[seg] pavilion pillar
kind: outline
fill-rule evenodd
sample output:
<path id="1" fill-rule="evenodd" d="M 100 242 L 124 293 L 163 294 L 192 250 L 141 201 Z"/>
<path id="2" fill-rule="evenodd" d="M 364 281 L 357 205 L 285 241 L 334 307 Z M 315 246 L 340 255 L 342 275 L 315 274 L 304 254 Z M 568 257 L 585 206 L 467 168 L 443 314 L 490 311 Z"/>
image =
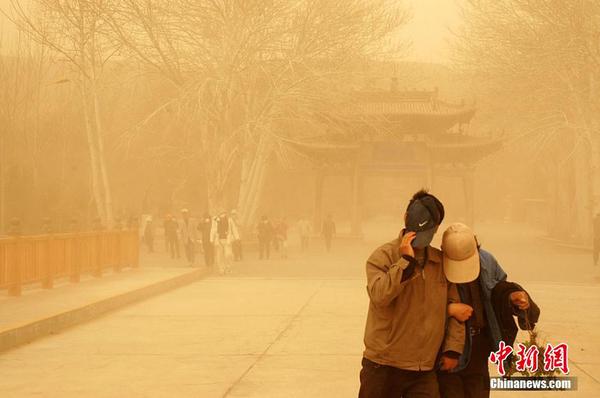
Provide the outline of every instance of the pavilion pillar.
<path id="1" fill-rule="evenodd" d="M 433 183 L 434 185 L 434 166 L 433 157 L 430 148 L 427 148 L 427 162 L 425 172 L 425 188 L 426 188 L 431 192 L 435 191 L 434 190 Z"/>
<path id="2" fill-rule="evenodd" d="M 435 171 L 432 167 L 430 173 L 430 178 L 429 187 L 431 192 L 434 193 L 436 192 L 436 176 Z"/>
<path id="3" fill-rule="evenodd" d="M 351 231 L 352 236 L 362 236 L 362 202 L 363 194 L 362 196 L 363 180 L 359 162 L 357 160 L 354 165 L 352 177 L 352 208 Z"/>
<path id="4" fill-rule="evenodd" d="M 471 168 L 464 173 L 462 178 L 463 182 L 463 188 L 465 200 L 466 208 L 466 221 L 467 225 L 473 229 L 475 228 L 475 206 L 474 183 L 474 172 Z"/>
<path id="5" fill-rule="evenodd" d="M 315 180 L 315 195 L 314 200 L 313 223 L 313 232 L 317 234 L 321 233 L 322 224 L 323 206 L 323 199 L 324 173 L 320 169 L 317 173 Z"/>

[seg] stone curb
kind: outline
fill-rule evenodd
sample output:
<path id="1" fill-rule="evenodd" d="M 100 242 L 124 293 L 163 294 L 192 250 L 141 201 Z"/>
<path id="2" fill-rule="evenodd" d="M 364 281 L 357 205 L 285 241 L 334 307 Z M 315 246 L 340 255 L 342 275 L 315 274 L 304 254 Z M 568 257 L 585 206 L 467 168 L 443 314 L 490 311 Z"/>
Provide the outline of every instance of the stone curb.
<path id="1" fill-rule="evenodd" d="M 123 307 L 189 284 L 198 280 L 209 273 L 203 269 L 196 270 L 126 292 L 59 313 L 14 327 L 14 326 L 0 331 L 0 353 L 49 335 L 55 334 L 70 327 L 95 319 L 109 312 Z"/>

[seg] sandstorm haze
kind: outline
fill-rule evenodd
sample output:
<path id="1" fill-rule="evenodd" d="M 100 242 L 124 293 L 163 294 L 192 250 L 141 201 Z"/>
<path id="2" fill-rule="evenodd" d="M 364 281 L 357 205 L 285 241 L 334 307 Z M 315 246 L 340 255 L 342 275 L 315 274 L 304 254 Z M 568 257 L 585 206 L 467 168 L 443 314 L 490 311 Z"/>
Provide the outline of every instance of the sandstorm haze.
<path id="1" fill-rule="evenodd" d="M 0 396 L 15 396 L 347 397 L 357 395 L 369 296 L 365 290 L 365 261 L 376 247 L 399 236 L 408 199 L 421 188 L 427 188 L 445 204 L 445 218 L 432 243 L 437 247 L 448 224 L 460 221 L 472 227 L 483 248 L 492 251 L 512 281 L 521 282 L 542 310 L 537 330 L 545 340 L 570 344 L 572 374 L 578 377 L 577 397 L 600 397 L 599 269 L 593 262 L 595 216 L 600 212 L 600 2 L 585 0 L 0 0 L 0 375 Z M 521 396 L 516 391 L 491 396 Z"/>
<path id="2" fill-rule="evenodd" d="M 348 4 L 340 2 L 254 2 L 205 4 L 201 2 L 117 2 L 3 1 L 3 5 L 2 136 L 0 224 L 5 232 L 12 218 L 18 218 L 24 231 L 39 232 L 43 219 L 49 218 L 56 229 L 64 229 L 74 219 L 87 227 L 98 217 L 106 225 L 140 214 L 162 215 L 188 206 L 199 212 L 238 208 L 247 226 L 253 224 L 259 214 L 296 217 L 314 212 L 314 186 L 309 177 L 323 165 L 322 159 L 289 159 L 286 141 L 353 143 L 364 141 L 342 123 L 330 123 L 317 115 L 343 119 L 338 111 L 366 90 L 391 90 L 391 78 L 400 92 L 435 91 L 438 100 L 471 106 L 477 112 L 472 119 L 449 127 L 469 137 L 502 139 L 502 147 L 471 160 L 480 148 L 464 142 L 465 161 L 453 157 L 451 163 L 473 174 L 472 203 L 467 205 L 459 181 L 443 177 L 419 181 L 409 169 L 381 184 L 406 187 L 404 194 L 427 185 L 452 204 L 455 218 L 467 220 L 466 207 L 473 205 L 475 219 L 498 221 L 513 219 L 532 223 L 548 234 L 587 244 L 591 241 L 591 219 L 598 202 L 598 146 L 595 95 L 598 49 L 593 36 L 599 20 L 594 2 L 467 2 L 436 1 L 414 2 L 359 1 Z M 333 176 L 324 206 L 341 220 L 350 222 L 350 183 Z M 402 199 L 383 207 L 366 192 L 365 207 L 378 207 L 377 214 L 400 220 Z M 301 175 L 299 192 L 289 196 L 289 175 Z M 437 140 L 425 131 L 413 131 L 418 140 Z M 423 167 L 436 167 L 435 159 L 423 161 Z"/>

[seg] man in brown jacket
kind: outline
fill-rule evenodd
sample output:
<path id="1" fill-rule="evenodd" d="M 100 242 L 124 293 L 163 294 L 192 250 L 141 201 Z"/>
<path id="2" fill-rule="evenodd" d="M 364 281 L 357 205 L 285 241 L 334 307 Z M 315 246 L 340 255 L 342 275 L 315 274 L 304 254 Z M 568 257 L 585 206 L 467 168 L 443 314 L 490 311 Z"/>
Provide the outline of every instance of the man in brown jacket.
<path id="1" fill-rule="evenodd" d="M 458 357 L 464 348 L 465 326 L 455 319 L 446 317 L 448 303 L 459 301 L 456 287 L 448 283 L 443 271 L 441 251 L 429 245 L 444 216 L 444 208 L 440 201 L 423 189 L 414 195 L 409 204 L 405 216 L 405 226 L 398 238 L 376 249 L 368 259 L 366 267 L 368 284 L 367 289 L 370 300 L 364 338 L 365 348 L 360 376 L 361 386 L 358 398 L 417 397 L 440 397 L 435 370 L 439 368 L 447 370 L 457 367 Z"/>

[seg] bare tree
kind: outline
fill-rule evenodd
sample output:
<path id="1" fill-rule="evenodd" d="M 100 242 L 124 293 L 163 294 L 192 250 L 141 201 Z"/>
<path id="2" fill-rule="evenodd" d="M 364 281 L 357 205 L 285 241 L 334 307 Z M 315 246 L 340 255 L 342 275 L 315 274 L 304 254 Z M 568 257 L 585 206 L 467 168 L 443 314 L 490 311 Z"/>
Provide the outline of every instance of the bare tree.
<path id="1" fill-rule="evenodd" d="M 0 194 L 0 228 L 5 228 L 8 220 L 7 212 L 11 212 L 13 217 L 24 218 L 24 207 L 33 206 L 31 195 L 23 195 L 19 202 L 21 206 L 11 205 L 9 211 L 7 187 L 10 179 L 12 189 L 20 187 L 19 192 L 23 194 L 23 184 L 16 184 L 17 177 L 27 181 L 27 193 L 39 193 L 40 183 L 40 173 L 43 167 L 40 154 L 44 146 L 44 140 L 40 133 L 39 119 L 40 105 L 40 92 L 47 62 L 43 50 L 33 44 L 27 35 L 18 34 L 14 43 L 10 43 L 12 53 L 8 56 L 0 57 L 0 127 Z M 10 195 L 13 200 L 15 195 Z"/>
<path id="2" fill-rule="evenodd" d="M 529 154 L 534 153 L 547 174 L 551 210 L 549 232 L 567 232 L 578 238 L 590 236 L 591 214 L 600 207 L 600 128 L 599 121 L 600 99 L 595 94 L 600 73 L 600 3 L 589 1 L 528 0 L 468 0 L 463 3 L 464 29 L 457 33 L 457 61 L 460 66 L 485 81 L 496 106 L 519 114 L 519 118 L 509 118 L 512 124 L 508 127 L 520 132 L 513 135 L 513 142 L 521 146 L 526 145 Z"/>
<path id="3" fill-rule="evenodd" d="M 136 59 L 148 68 L 167 78 L 173 85 L 173 94 L 160 109 L 150 114 L 149 118 L 166 109 L 174 110 L 185 150 L 178 155 L 190 160 L 189 167 L 199 167 L 206 184 L 208 205 L 214 209 L 227 206 L 226 189 L 232 178 L 240 178 L 232 184 L 237 186 L 237 205 L 247 225 L 255 218 L 267 164 L 287 126 L 305 123 L 326 107 L 339 102 L 341 93 L 338 86 L 347 82 L 365 57 L 374 57 L 392 48 L 388 39 L 406 22 L 408 15 L 400 3 L 383 0 L 307 0 L 292 2 L 281 0 L 216 1 L 212 0 L 190 1 L 124 0 L 115 3 L 107 19 L 114 30 L 118 41 Z"/>
<path id="4" fill-rule="evenodd" d="M 26 9 L 20 0 L 11 0 L 7 16 L 22 30 L 28 33 L 32 38 L 52 51 L 56 57 L 56 61 L 71 69 L 72 77 L 67 77 L 79 88 L 84 126 L 87 138 L 90 160 L 92 192 L 98 215 L 106 224 L 111 225 L 113 217 L 111 190 L 105 155 L 101 108 L 98 87 L 102 72 L 105 63 L 115 51 L 106 37 L 106 26 L 103 15 L 107 1 L 100 0 L 75 0 L 71 1 L 51 0 L 30 0 L 30 7 Z"/>

